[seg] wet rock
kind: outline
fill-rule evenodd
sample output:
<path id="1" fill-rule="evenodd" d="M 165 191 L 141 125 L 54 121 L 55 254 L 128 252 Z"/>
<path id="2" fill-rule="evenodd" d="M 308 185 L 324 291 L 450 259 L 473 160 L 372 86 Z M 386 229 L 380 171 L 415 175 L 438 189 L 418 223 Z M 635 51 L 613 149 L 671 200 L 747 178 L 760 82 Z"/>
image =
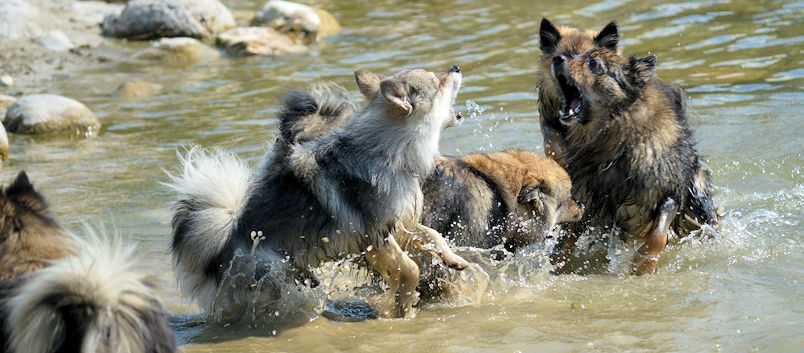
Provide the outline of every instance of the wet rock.
<path id="1" fill-rule="evenodd" d="M 340 26 L 335 18 L 327 11 L 294 2 L 279 0 L 270 0 L 264 4 L 251 21 L 251 26 L 268 26 L 284 33 L 297 33 L 306 40 L 313 41 L 336 33 L 340 31 Z"/>
<path id="2" fill-rule="evenodd" d="M 224 48 L 227 54 L 234 56 L 268 55 L 272 56 L 279 55 L 303 53 L 309 49 L 304 45 L 297 43 L 289 37 L 271 28 L 263 27 L 240 27 L 232 29 L 220 34 L 217 38 L 218 45 Z"/>
<path id="3" fill-rule="evenodd" d="M 166 37 L 177 37 L 210 38 L 223 31 L 236 26 L 232 13 L 223 4 L 216 0 L 132 0 L 126 6 L 120 15 L 111 15 L 106 17 L 102 24 L 103 35 L 140 40 Z"/>
<path id="4" fill-rule="evenodd" d="M 355 322 L 364 321 L 370 319 L 377 319 L 379 315 L 378 311 L 370 307 L 369 304 L 364 301 L 358 300 L 334 300 L 336 301 L 331 301 L 326 304 L 322 315 L 327 318 L 334 321 Z"/>
<path id="5" fill-rule="evenodd" d="M 121 83 L 113 93 L 114 96 L 126 99 L 139 99 L 151 97 L 157 94 L 162 90 L 163 86 L 159 84 L 137 80 Z"/>
<path id="6" fill-rule="evenodd" d="M 134 58 L 140 60 L 157 60 L 169 65 L 175 65 L 179 66 L 195 64 L 200 61 L 209 60 L 220 57 L 219 52 L 196 39 L 184 37 L 178 37 L 176 38 L 164 38 L 152 43 L 150 47 L 135 54 Z"/>
<path id="7" fill-rule="evenodd" d="M 26 134 L 42 134 L 56 132 L 73 131 L 82 136 L 94 135 L 100 129 L 100 123 L 94 114 L 83 104 L 75 100 L 62 96 L 47 94 L 25 96 L 19 99 L 8 108 L 4 124 L 8 132 Z"/>
<path id="8" fill-rule="evenodd" d="M 5 95 L 0 95 L 0 122 L 4 121 L 6 113 L 11 104 L 12 104 L 17 100 L 14 97 Z"/>
<path id="9" fill-rule="evenodd" d="M 45 35 L 41 36 L 36 40 L 37 44 L 50 50 L 60 52 L 64 52 L 69 50 L 75 47 L 75 45 L 67 36 L 64 32 L 56 30 L 57 31 L 50 31 Z"/>
<path id="10" fill-rule="evenodd" d="M 33 38 L 39 35 L 42 31 L 36 22 L 39 12 L 35 7 L 23 0 L 2 0 L 0 3 L 0 39 L 5 40 L 15 40 Z"/>
<path id="11" fill-rule="evenodd" d="M 8 75 L 3 75 L 1 76 L 0 77 L 0 86 L 6 87 L 10 87 L 14 85 L 14 81 L 12 77 Z"/>

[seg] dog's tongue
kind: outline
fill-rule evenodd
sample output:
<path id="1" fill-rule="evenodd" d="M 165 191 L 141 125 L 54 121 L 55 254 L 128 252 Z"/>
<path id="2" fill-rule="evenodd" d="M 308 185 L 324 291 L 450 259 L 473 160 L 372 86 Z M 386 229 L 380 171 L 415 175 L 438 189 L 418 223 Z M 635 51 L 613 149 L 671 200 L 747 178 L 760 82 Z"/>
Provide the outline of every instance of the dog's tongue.
<path id="1" fill-rule="evenodd" d="M 581 103 L 579 99 L 575 98 L 577 99 L 573 99 L 570 105 L 570 110 L 575 111 L 577 111 L 580 106 Z"/>

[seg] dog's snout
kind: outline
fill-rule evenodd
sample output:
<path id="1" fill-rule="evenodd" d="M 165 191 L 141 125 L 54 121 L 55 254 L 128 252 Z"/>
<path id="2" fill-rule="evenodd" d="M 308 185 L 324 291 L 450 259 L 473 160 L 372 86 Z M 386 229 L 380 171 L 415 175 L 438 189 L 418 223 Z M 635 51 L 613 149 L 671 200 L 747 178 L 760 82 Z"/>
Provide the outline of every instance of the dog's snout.
<path id="1" fill-rule="evenodd" d="M 461 73 L 461 69 L 460 66 L 456 65 L 452 65 L 448 70 L 448 73 Z"/>

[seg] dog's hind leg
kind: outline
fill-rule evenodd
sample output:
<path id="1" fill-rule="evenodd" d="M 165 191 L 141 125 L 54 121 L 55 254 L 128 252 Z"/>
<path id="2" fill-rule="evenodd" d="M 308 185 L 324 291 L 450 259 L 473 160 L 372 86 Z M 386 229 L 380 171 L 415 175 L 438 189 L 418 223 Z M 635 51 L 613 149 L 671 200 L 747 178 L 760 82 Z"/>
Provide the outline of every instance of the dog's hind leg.
<path id="1" fill-rule="evenodd" d="M 419 267 L 400 247 L 393 236 L 389 236 L 380 244 L 369 248 L 366 252 L 366 258 L 369 264 L 376 272 L 380 274 L 385 282 L 388 286 L 387 293 L 393 296 L 393 302 L 394 304 L 392 309 L 383 308 L 383 312 L 385 316 L 394 317 L 405 317 L 412 313 L 412 307 L 417 296 L 416 287 L 419 280 Z"/>
<path id="2" fill-rule="evenodd" d="M 637 251 L 632 263 L 632 275 L 638 275 L 650 274 L 654 272 L 660 255 L 667 243 L 670 227 L 676 215 L 677 209 L 676 201 L 668 197 L 659 208 L 659 212 L 650 231 L 647 235 L 645 242 Z"/>
<path id="3" fill-rule="evenodd" d="M 416 236 L 420 239 L 422 243 L 415 242 L 416 247 L 422 250 L 435 252 L 448 267 L 458 270 L 462 270 L 469 267 L 470 263 L 455 253 L 441 233 L 429 227 L 419 224 L 417 224 Z"/>

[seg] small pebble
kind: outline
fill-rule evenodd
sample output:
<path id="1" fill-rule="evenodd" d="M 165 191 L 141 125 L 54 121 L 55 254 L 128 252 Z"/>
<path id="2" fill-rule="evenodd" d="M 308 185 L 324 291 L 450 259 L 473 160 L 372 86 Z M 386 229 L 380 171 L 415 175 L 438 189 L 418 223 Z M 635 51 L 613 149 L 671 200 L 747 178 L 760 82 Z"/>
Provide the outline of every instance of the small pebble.
<path id="1" fill-rule="evenodd" d="M 0 85 L 7 87 L 10 87 L 14 85 L 14 81 L 12 77 L 8 75 L 3 75 L 1 76 L 0 77 Z"/>

